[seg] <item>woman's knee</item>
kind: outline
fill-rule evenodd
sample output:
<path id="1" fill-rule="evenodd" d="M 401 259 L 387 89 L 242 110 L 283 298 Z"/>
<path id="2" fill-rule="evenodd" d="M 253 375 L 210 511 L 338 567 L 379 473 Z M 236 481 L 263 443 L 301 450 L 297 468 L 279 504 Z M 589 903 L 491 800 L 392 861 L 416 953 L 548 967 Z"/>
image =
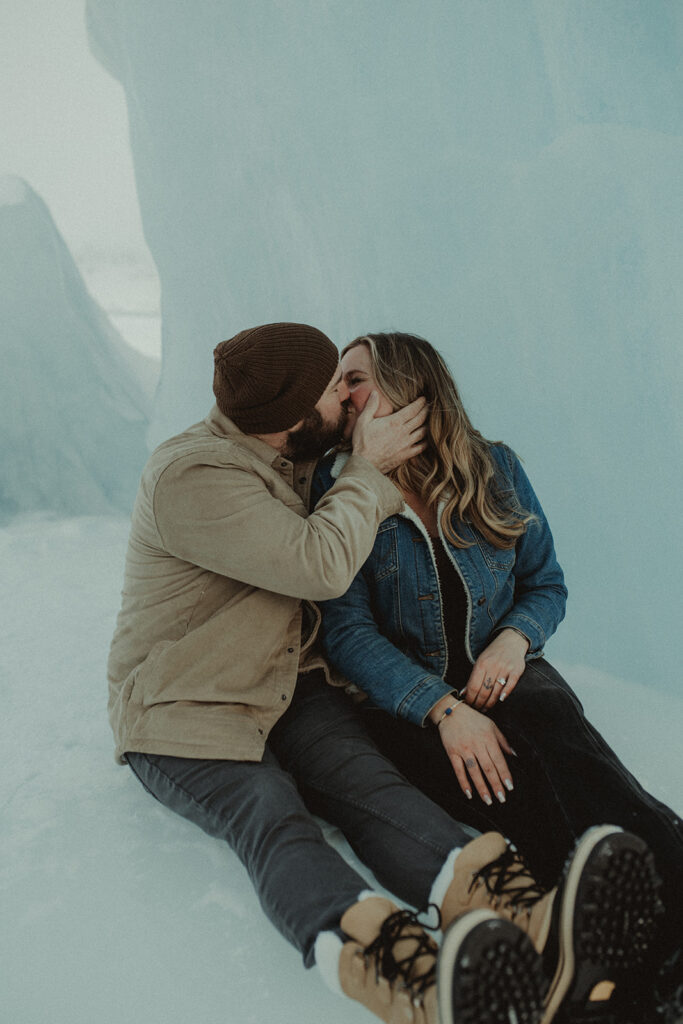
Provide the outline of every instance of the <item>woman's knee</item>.
<path id="1" fill-rule="evenodd" d="M 513 692 L 500 710 L 500 724 L 504 731 L 503 720 L 527 722 L 538 720 L 543 722 L 546 727 L 554 722 L 563 727 L 584 715 L 581 703 L 571 687 L 553 667 L 542 659 L 528 663 Z"/>

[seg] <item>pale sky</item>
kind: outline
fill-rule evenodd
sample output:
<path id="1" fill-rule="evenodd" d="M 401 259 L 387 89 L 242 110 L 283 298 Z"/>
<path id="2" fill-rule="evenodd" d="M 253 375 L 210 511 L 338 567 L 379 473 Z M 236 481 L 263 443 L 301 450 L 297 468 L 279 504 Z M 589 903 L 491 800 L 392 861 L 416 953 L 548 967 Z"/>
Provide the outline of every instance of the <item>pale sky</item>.
<path id="1" fill-rule="evenodd" d="M 26 179 L 46 203 L 75 258 L 94 250 L 142 255 L 145 249 L 137 203 L 123 89 L 89 53 L 84 22 L 84 0 L 1 0 L 0 25 L 0 174 L 16 174 Z"/>

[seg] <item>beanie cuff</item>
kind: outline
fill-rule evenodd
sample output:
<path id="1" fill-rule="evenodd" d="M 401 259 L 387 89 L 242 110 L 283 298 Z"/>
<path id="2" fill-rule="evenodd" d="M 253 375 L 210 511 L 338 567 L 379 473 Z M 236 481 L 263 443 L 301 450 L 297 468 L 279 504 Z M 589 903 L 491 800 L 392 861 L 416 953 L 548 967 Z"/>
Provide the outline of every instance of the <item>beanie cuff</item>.
<path id="1" fill-rule="evenodd" d="M 213 388 L 218 408 L 245 433 L 275 433 L 287 430 L 310 414 L 329 384 L 338 366 L 339 356 L 336 348 L 329 338 L 316 328 L 304 324 L 278 323 L 249 329 L 218 345 L 214 351 L 214 375 Z"/>

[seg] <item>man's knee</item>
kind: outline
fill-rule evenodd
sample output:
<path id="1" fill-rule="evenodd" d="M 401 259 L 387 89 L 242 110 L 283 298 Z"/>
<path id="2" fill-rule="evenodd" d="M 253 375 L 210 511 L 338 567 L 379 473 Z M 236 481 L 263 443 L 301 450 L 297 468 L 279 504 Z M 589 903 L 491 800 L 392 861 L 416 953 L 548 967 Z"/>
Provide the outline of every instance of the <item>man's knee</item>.
<path id="1" fill-rule="evenodd" d="M 145 789 L 171 810 L 193 822 L 209 834 L 224 840 L 239 852 L 243 846 L 253 848 L 264 841 L 272 826 L 303 827 L 307 813 L 294 781 L 267 750 L 263 762 L 251 762 L 191 759 L 155 755 L 137 754 L 128 755 L 129 764 Z"/>

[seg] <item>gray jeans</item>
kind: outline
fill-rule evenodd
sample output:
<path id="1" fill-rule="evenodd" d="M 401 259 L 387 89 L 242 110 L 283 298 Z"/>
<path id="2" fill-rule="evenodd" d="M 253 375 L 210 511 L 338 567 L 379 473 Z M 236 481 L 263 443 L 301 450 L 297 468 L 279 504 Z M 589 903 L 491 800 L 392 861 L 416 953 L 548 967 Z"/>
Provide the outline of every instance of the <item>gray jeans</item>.
<path id="1" fill-rule="evenodd" d="M 462 825 L 406 781 L 393 764 L 378 751 L 346 696 L 327 685 L 319 672 L 299 676 L 292 704 L 271 733 L 262 762 L 202 760 L 128 752 L 127 762 L 144 787 L 165 806 L 196 823 L 209 834 L 226 841 L 245 865 L 267 915 L 284 936 L 300 950 L 308 967 L 314 962 L 313 946 L 319 932 L 338 928 L 341 916 L 368 884 L 325 839 L 312 813 L 339 827 L 362 862 L 369 867 L 383 886 L 413 907 L 425 907 L 435 878 L 451 850 L 468 842 L 477 833 Z"/>

